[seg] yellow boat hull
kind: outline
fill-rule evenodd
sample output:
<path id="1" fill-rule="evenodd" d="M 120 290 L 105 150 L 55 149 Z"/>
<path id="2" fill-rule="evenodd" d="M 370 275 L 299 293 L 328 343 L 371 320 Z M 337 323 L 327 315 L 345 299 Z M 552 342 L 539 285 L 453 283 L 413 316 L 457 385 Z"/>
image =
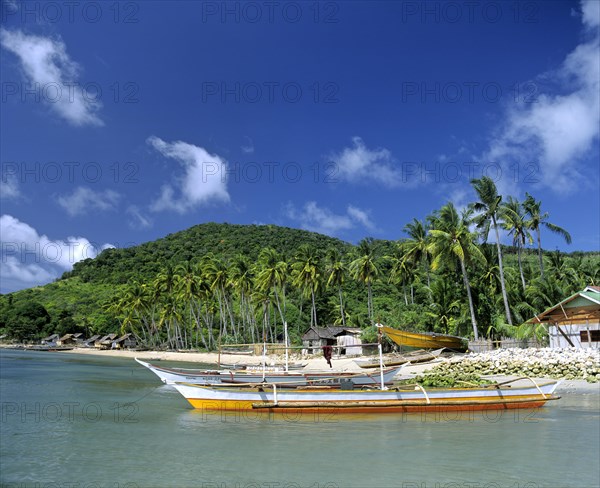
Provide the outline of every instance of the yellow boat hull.
<path id="1" fill-rule="evenodd" d="M 382 329 L 385 334 L 397 344 L 401 346 L 423 349 L 433 349 L 446 348 L 451 350 L 462 351 L 466 350 L 465 340 L 461 337 L 439 334 L 432 334 L 401 331 L 383 325 Z"/>

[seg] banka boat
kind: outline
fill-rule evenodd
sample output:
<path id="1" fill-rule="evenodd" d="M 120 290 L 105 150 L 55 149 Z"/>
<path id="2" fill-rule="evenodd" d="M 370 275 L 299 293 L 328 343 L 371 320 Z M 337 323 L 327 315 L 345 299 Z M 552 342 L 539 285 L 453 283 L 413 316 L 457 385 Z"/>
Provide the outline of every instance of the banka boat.
<path id="1" fill-rule="evenodd" d="M 189 370 L 160 367 L 134 358 L 137 362 L 157 375 L 164 383 L 169 384 L 180 382 L 203 385 L 230 384 L 228 385 L 242 384 L 275 383 L 282 385 L 289 384 L 295 387 L 309 385 L 340 384 L 344 382 L 350 382 L 355 385 L 361 386 L 366 385 L 379 385 L 383 376 L 383 382 L 387 384 L 391 383 L 395 375 L 399 373 L 402 367 L 393 367 L 371 373 L 325 372 L 263 372 L 259 371 L 249 372 L 244 371 L 198 370 Z"/>
<path id="2" fill-rule="evenodd" d="M 254 385 L 246 387 L 240 386 L 233 387 L 222 385 L 202 386 L 195 384 L 178 382 L 173 385 L 188 401 L 194 408 L 215 411 L 223 410 L 230 411 L 266 410 L 271 411 L 319 412 L 325 409 L 341 413 L 369 413 L 441 411 L 467 411 L 530 408 L 542 407 L 546 402 L 560 398 L 553 394 L 559 382 L 551 381 L 539 384 L 530 379 L 532 384 L 517 387 L 511 384 L 516 379 L 499 384 L 455 389 L 425 389 L 418 385 L 393 387 L 388 389 L 350 389 L 324 386 L 316 387 L 281 388 L 276 384 Z"/>
<path id="3" fill-rule="evenodd" d="M 382 331 L 399 346 L 403 346 L 421 349 L 434 349 L 445 348 L 453 351 L 464 352 L 467 348 L 467 343 L 465 339 L 461 337 L 449 335 L 430 333 L 426 333 L 410 332 L 394 329 L 387 326 L 380 326 Z"/>

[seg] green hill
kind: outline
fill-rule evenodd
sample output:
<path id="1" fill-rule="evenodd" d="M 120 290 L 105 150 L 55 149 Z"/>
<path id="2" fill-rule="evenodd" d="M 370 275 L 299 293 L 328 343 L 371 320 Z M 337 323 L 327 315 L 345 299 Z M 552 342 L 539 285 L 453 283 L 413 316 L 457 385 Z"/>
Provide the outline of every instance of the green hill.
<path id="1" fill-rule="evenodd" d="M 318 325 L 342 323 L 341 296 L 345 325 L 367 329 L 366 340 L 375 340 L 374 329 L 368 326 L 375 320 L 408 329 L 465 335 L 471 334 L 469 309 L 460 266 L 450 259 L 443 260 L 433 271 L 422 257 L 409 259 L 406 249 L 398 246 L 396 242 L 366 239 L 357 246 L 317 233 L 271 225 L 239 225 L 207 223 L 141 245 L 120 249 L 106 249 L 98 257 L 76 263 L 72 270 L 53 283 L 0 296 L 0 333 L 19 340 L 31 340 L 56 332 L 108 333 L 128 329 L 143 337 L 152 336 L 151 347 L 214 347 L 219 336 L 225 341 L 257 341 L 267 331 L 272 341 L 281 333 L 283 319 L 290 324 L 290 333 L 296 344 L 316 315 Z M 514 247 L 503 246 L 506 287 L 514 324 L 519 324 L 589 284 L 597 284 L 600 279 L 600 254 L 544 252 L 545 278 L 541 276 L 536 249 L 525 249 L 522 258 L 522 280 Z M 487 335 L 506 334 L 495 244 L 477 244 L 485 259 L 468 263 L 469 277 L 480 333 Z M 370 286 L 358 266 L 357 258 L 369 255 L 375 269 Z M 341 281 L 331 279 L 332 267 L 329 254 L 336 249 Z M 271 262 L 260 252 L 267 248 L 275 249 Z M 369 295 L 374 313 L 369 317 Z M 240 270 L 249 271 L 242 278 Z"/>
<path id="2" fill-rule="evenodd" d="M 161 270 L 169 266 L 173 268 L 186 261 L 197 262 L 204 256 L 211 253 L 226 262 L 239 254 L 247 256 L 251 262 L 255 261 L 261 249 L 271 247 L 287 258 L 292 257 L 301 245 L 309 245 L 319 249 L 337 248 L 342 254 L 349 252 L 354 246 L 338 239 L 308 231 L 271 225 L 240 225 L 208 223 L 198 225 L 153 241 L 130 247 L 106 249 L 94 259 L 88 259 L 75 263 L 72 271 L 64 273 L 60 279 L 47 285 L 23 290 L 0 297 L 0 331 L 5 328 L 15 310 L 29 303 L 39 303 L 47 310 L 50 316 L 41 335 L 53 333 L 57 330 L 64 332 L 72 332 L 74 328 L 61 330 L 74 322 L 81 330 L 91 332 L 113 332 L 120 327 L 119 320 L 104 310 L 104 305 L 130 282 L 151 282 Z M 69 319 L 62 327 L 60 317 Z"/>
<path id="3" fill-rule="evenodd" d="M 120 249 L 107 249 L 94 259 L 87 259 L 74 264 L 73 271 L 63 274 L 63 279 L 77 277 L 83 282 L 111 284 L 123 284 L 136 280 L 151 279 L 164 268 L 168 266 L 174 267 L 179 264 L 188 261 L 196 261 L 210 252 L 226 261 L 240 253 L 255 261 L 262 248 L 273 247 L 286 258 L 292 257 L 303 243 L 321 249 L 335 247 L 343 253 L 348 252 L 353 246 L 338 239 L 308 231 L 272 225 L 242 225 L 206 223 L 136 246 Z"/>

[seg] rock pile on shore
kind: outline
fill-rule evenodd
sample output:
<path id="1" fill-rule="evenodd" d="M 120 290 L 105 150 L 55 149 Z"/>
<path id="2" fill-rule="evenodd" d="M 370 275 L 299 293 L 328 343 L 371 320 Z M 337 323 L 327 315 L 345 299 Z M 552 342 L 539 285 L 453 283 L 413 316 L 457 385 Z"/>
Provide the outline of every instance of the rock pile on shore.
<path id="1" fill-rule="evenodd" d="M 502 349 L 481 353 L 472 353 L 458 358 L 454 358 L 431 369 L 430 373 L 447 375 L 462 374 L 499 375 L 512 375 L 536 377 L 575 379 L 584 379 L 590 382 L 600 381 L 600 351 L 589 349 L 553 349 L 547 348 L 537 349 L 533 348 L 525 349 Z"/>

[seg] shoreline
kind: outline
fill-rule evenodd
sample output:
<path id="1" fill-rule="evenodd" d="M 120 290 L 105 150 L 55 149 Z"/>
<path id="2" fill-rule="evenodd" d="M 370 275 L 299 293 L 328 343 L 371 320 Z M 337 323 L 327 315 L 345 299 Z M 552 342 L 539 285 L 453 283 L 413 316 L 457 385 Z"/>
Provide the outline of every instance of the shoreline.
<path id="1" fill-rule="evenodd" d="M 121 350 L 100 350 L 92 348 L 75 348 L 70 350 L 60 351 L 51 351 L 55 353 L 126 358 L 132 359 L 137 358 L 148 361 L 167 361 L 212 364 L 217 365 L 219 360 L 219 354 L 214 352 L 139 351 Z M 370 371 L 361 368 L 353 361 L 360 356 L 350 358 L 340 357 L 332 357 L 333 368 L 329 368 L 325 360 L 322 356 L 303 358 L 298 356 L 294 356 L 289 359 L 290 364 L 298 362 L 306 364 L 302 371 L 361 372 Z M 593 394 L 600 395 L 600 383 L 590 383 L 582 379 L 557 379 L 560 383 L 557 389 L 558 394 Z M 452 358 L 440 358 L 433 361 L 405 366 L 396 379 L 410 378 L 423 373 L 442 363 L 452 362 Z M 245 364 L 262 365 L 262 356 L 255 356 L 228 354 L 220 354 L 221 363 L 230 364 Z M 514 375 L 483 375 L 489 379 L 501 382 L 518 377 Z M 281 364 L 285 359 L 281 356 L 267 356 L 267 365 Z M 537 381 L 544 381 L 550 378 L 533 378 Z M 11 349 L 5 346 L 0 349 Z"/>

